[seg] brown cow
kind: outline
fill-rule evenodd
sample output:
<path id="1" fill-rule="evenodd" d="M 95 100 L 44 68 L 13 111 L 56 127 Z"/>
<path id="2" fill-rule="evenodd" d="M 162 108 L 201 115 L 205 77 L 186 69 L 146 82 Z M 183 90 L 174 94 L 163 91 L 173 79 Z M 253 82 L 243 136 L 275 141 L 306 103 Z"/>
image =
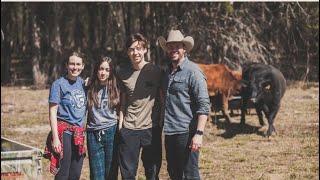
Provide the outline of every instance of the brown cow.
<path id="1" fill-rule="evenodd" d="M 230 98 L 234 95 L 239 93 L 241 89 L 242 86 L 244 85 L 241 80 L 242 79 L 242 75 L 241 71 L 233 71 L 229 69 L 226 65 L 222 64 L 198 64 L 198 65 L 202 70 L 206 76 L 207 78 L 207 82 L 208 90 L 210 98 L 212 104 L 216 103 L 214 100 L 217 95 L 221 95 L 222 101 L 222 109 L 221 109 L 226 120 L 226 121 L 230 123 L 231 119 L 231 118 L 228 112 L 228 103 Z"/>

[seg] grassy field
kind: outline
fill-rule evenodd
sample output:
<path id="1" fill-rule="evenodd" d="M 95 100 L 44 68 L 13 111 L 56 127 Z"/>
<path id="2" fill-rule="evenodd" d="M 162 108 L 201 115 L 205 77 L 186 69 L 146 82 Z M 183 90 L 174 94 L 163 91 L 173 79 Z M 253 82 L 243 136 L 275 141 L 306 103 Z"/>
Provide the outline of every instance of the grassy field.
<path id="1" fill-rule="evenodd" d="M 218 123 L 207 122 L 204 138 L 204 145 L 201 151 L 200 170 L 202 179 L 238 179 L 236 180 L 248 179 L 319 179 L 319 87 L 318 83 L 307 88 L 299 88 L 296 83 L 291 83 L 282 101 L 281 107 L 275 121 L 275 127 L 277 131 L 277 135 L 273 135 L 270 139 L 264 138 L 258 130 L 259 126 L 258 119 L 255 114 L 247 116 L 247 120 L 245 128 L 240 129 L 239 125 L 240 117 L 235 115 L 234 119 L 235 123 L 228 125 L 224 123 L 224 119 L 220 119 Z M 1 87 L 1 136 L 9 138 L 38 148 L 43 150 L 46 137 L 50 129 L 48 118 L 48 90 L 33 90 L 28 87 Z M 49 162 L 43 158 L 43 179 L 52 179 L 52 175 L 48 174 Z M 81 177 L 84 180 L 89 179 L 89 173 L 88 158 L 86 158 L 84 164 Z M 165 156 L 163 155 L 161 174 L 161 179 L 168 179 Z M 143 175 L 143 170 L 140 162 L 138 174 L 138 179 L 146 179 Z"/>

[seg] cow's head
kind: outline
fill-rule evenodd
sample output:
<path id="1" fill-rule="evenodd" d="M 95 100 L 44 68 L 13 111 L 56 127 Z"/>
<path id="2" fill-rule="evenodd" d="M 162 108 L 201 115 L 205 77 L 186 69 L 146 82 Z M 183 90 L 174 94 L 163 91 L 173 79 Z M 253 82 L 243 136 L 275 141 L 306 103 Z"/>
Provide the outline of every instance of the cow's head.
<path id="1" fill-rule="evenodd" d="M 240 94 L 242 90 L 242 88 L 244 88 L 248 87 L 249 82 L 244 80 L 237 80 L 232 89 L 232 92 L 231 92 L 233 95 Z"/>
<path id="2" fill-rule="evenodd" d="M 272 87 L 271 82 L 271 80 L 266 78 L 259 78 L 250 83 L 251 87 L 252 93 L 251 97 L 253 102 L 255 103 L 260 101 L 266 94 L 270 92 Z"/>
<path id="3" fill-rule="evenodd" d="M 236 66 L 238 67 L 236 71 L 230 71 L 235 81 L 235 83 L 232 89 L 232 92 L 231 92 L 233 95 L 238 94 L 240 93 L 243 87 L 247 87 L 247 85 L 242 79 L 242 69 L 240 65 Z"/>

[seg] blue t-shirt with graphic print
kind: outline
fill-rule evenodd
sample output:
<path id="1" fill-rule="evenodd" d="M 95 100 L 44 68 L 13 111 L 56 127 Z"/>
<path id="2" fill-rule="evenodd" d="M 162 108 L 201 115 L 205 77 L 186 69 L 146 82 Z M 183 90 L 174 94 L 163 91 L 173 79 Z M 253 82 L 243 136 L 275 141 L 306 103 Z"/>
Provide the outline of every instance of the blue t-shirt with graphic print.
<path id="1" fill-rule="evenodd" d="M 73 125 L 77 125 L 78 126 L 83 127 L 86 113 L 86 95 L 84 87 L 84 80 L 78 76 L 75 82 L 64 77 L 60 77 L 60 78 L 53 82 L 50 90 L 49 99 L 49 103 L 53 103 L 58 104 L 57 118 L 65 121 Z"/>

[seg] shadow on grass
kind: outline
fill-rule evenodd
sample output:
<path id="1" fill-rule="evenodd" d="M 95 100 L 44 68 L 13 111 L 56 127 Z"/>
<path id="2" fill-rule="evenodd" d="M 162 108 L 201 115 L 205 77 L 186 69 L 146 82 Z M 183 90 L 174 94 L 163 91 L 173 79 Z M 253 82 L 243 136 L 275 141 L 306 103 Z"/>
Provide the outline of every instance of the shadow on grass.
<path id="1" fill-rule="evenodd" d="M 224 129 L 225 131 L 224 133 L 217 135 L 227 139 L 229 139 L 234 137 L 238 134 L 257 134 L 257 135 L 265 137 L 265 135 L 263 132 L 259 131 L 260 126 L 254 126 L 247 124 L 243 124 L 233 122 L 229 123 L 225 121 L 221 121 L 220 119 L 224 119 L 225 118 L 221 115 L 215 115 L 217 116 L 212 116 L 212 124 L 216 125 L 218 129 Z"/>

